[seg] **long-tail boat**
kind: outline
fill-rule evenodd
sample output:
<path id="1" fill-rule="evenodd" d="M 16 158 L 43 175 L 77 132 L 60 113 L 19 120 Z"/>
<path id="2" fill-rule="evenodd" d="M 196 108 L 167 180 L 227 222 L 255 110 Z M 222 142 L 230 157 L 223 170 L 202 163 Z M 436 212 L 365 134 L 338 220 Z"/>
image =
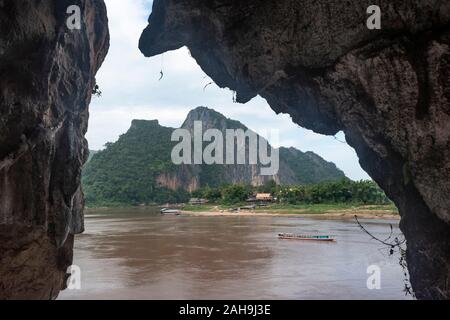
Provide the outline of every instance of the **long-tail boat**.
<path id="1" fill-rule="evenodd" d="M 333 242 L 337 241 L 334 238 L 328 235 L 303 235 L 288 233 L 279 233 L 278 236 L 279 239 L 301 240 L 310 241 L 318 241 Z"/>

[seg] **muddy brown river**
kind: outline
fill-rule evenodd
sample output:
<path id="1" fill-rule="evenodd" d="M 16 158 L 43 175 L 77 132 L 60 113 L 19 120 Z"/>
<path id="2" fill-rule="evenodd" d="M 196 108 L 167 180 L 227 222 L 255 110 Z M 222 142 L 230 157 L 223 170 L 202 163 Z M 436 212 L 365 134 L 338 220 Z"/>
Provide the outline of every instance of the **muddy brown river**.
<path id="1" fill-rule="evenodd" d="M 365 234 L 353 220 L 329 220 L 317 218 L 285 217 L 200 217 L 161 215 L 154 209 L 112 209 L 90 212 L 85 218 L 86 232 L 75 239 L 74 264 L 80 267 L 80 289 L 64 290 L 58 299 L 412 299 L 404 294 L 404 273 L 398 262 L 399 255 L 389 256 L 388 250 Z M 280 232 L 310 234 L 321 233 L 335 235 L 337 243 L 310 242 L 291 240 L 279 240 L 276 235 Z M 394 232 L 399 234 L 396 220 L 361 220 L 372 233 L 384 239 L 390 234 L 389 223 L 395 224 Z M 367 286 L 367 268 L 372 265 L 379 266 L 381 288 L 369 290 Z"/>

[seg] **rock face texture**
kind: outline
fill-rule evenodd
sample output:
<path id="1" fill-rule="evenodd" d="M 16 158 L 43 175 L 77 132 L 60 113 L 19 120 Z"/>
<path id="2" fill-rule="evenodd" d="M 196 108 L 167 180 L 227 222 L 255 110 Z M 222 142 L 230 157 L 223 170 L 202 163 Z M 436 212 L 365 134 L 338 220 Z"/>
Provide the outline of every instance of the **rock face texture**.
<path id="1" fill-rule="evenodd" d="M 235 164 L 226 164 L 226 156 L 223 159 L 225 164 L 202 165 L 198 168 L 199 176 L 200 188 L 206 185 L 218 187 L 223 184 L 234 184 L 241 183 L 250 184 L 256 186 L 262 185 L 268 181 L 273 180 L 278 184 L 284 185 L 320 183 L 326 181 L 337 181 L 345 178 L 345 175 L 334 163 L 328 162 L 316 154 L 311 152 L 303 152 L 294 148 L 289 149 L 281 147 L 277 150 L 279 163 L 276 167 L 279 169 L 276 174 L 270 175 L 261 175 L 261 168 L 269 165 L 255 164 L 249 164 L 249 141 L 246 140 L 245 147 L 246 165 L 239 164 L 235 156 Z M 195 121 L 201 121 L 203 134 L 207 129 L 216 129 L 220 131 L 224 139 L 226 139 L 226 129 L 232 129 L 234 130 L 239 129 L 253 133 L 257 136 L 259 142 L 264 141 L 271 150 L 273 148 L 268 141 L 237 120 L 230 119 L 212 109 L 205 107 L 198 107 L 190 111 L 181 127 L 188 130 L 194 138 L 194 125 Z M 223 149 L 223 155 L 226 155 L 227 151 L 226 141 L 224 142 Z M 293 168 L 289 161 L 298 163 L 298 168 Z M 275 162 L 275 156 L 271 159 Z"/>
<path id="2" fill-rule="evenodd" d="M 66 271 L 68 266 L 72 264 L 72 252 L 74 235 L 83 231 L 83 196 L 80 186 L 80 168 L 88 156 L 87 145 L 84 135 L 87 129 L 88 107 L 95 82 L 95 74 L 107 53 L 109 38 L 105 6 L 102 0 L 43 0 L 39 1 L 19 0 L 1 0 L 0 5 L 0 233 L 0 299 L 53 299 L 65 287 Z M 67 29 L 67 7 L 78 4 L 81 15 L 81 28 L 72 30 Z"/>
<path id="3" fill-rule="evenodd" d="M 148 27 L 143 32 L 139 46 L 144 55 L 151 56 L 186 46 L 203 70 L 220 86 L 235 89 L 237 102 L 245 103 L 258 94 L 265 98 L 275 112 L 289 113 L 295 123 L 319 133 L 333 135 L 343 129 L 349 144 L 355 148 L 362 166 L 396 203 L 401 213 L 401 228 L 407 239 L 407 259 L 411 282 L 417 298 L 450 298 L 450 104 L 450 3 L 446 1 L 416 0 L 395 1 L 383 0 L 278 0 L 155 0 Z M 377 4 L 381 10 L 381 30 L 369 30 L 366 25 L 368 6 Z"/>

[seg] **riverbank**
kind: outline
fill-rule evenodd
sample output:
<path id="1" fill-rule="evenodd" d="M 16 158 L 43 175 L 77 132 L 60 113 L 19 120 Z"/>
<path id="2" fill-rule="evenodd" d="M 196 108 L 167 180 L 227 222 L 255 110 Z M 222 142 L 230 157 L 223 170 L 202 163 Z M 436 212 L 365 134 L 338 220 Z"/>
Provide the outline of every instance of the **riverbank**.
<path id="1" fill-rule="evenodd" d="M 393 204 L 383 205 L 368 205 L 346 204 L 306 204 L 298 205 L 274 204 L 249 210 L 242 209 L 238 210 L 230 210 L 239 207 L 238 205 L 232 206 L 228 206 L 216 204 L 196 205 L 181 205 L 149 206 L 127 206 L 86 208 L 86 213 L 101 212 L 119 212 L 126 210 L 133 212 L 150 212 L 159 213 L 160 208 L 165 207 L 169 207 L 180 210 L 180 215 L 191 216 L 207 216 L 211 217 L 218 216 L 243 216 L 266 217 L 270 216 L 279 217 L 306 217 L 326 219 L 353 219 L 356 214 L 359 218 L 373 219 L 401 219 L 397 209 Z M 245 206 L 243 203 L 241 207 Z"/>
<path id="2" fill-rule="evenodd" d="M 280 216 L 305 217 L 331 219 L 353 219 L 355 215 L 362 218 L 371 219 L 400 219 L 398 211 L 396 207 L 392 205 L 358 205 L 336 204 L 319 204 L 315 205 L 272 205 L 264 207 L 258 207 L 250 210 L 240 209 L 232 211 L 227 207 L 216 205 L 186 206 L 179 212 L 183 215 L 194 216 Z"/>

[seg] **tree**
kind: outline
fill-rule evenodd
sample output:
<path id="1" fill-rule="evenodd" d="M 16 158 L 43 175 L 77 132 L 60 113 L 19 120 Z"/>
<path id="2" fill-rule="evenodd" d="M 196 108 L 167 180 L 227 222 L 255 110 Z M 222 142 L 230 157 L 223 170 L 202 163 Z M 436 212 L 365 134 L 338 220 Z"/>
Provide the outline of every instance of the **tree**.
<path id="1" fill-rule="evenodd" d="M 267 193 L 276 194 L 277 190 L 278 187 L 276 182 L 272 179 L 267 181 L 257 189 L 261 192 Z"/>
<path id="2" fill-rule="evenodd" d="M 249 196 L 251 193 L 251 189 L 246 186 L 242 184 L 239 184 L 235 185 L 230 185 L 226 187 L 222 190 L 222 198 L 224 203 L 227 204 L 234 204 L 245 201 Z"/>

